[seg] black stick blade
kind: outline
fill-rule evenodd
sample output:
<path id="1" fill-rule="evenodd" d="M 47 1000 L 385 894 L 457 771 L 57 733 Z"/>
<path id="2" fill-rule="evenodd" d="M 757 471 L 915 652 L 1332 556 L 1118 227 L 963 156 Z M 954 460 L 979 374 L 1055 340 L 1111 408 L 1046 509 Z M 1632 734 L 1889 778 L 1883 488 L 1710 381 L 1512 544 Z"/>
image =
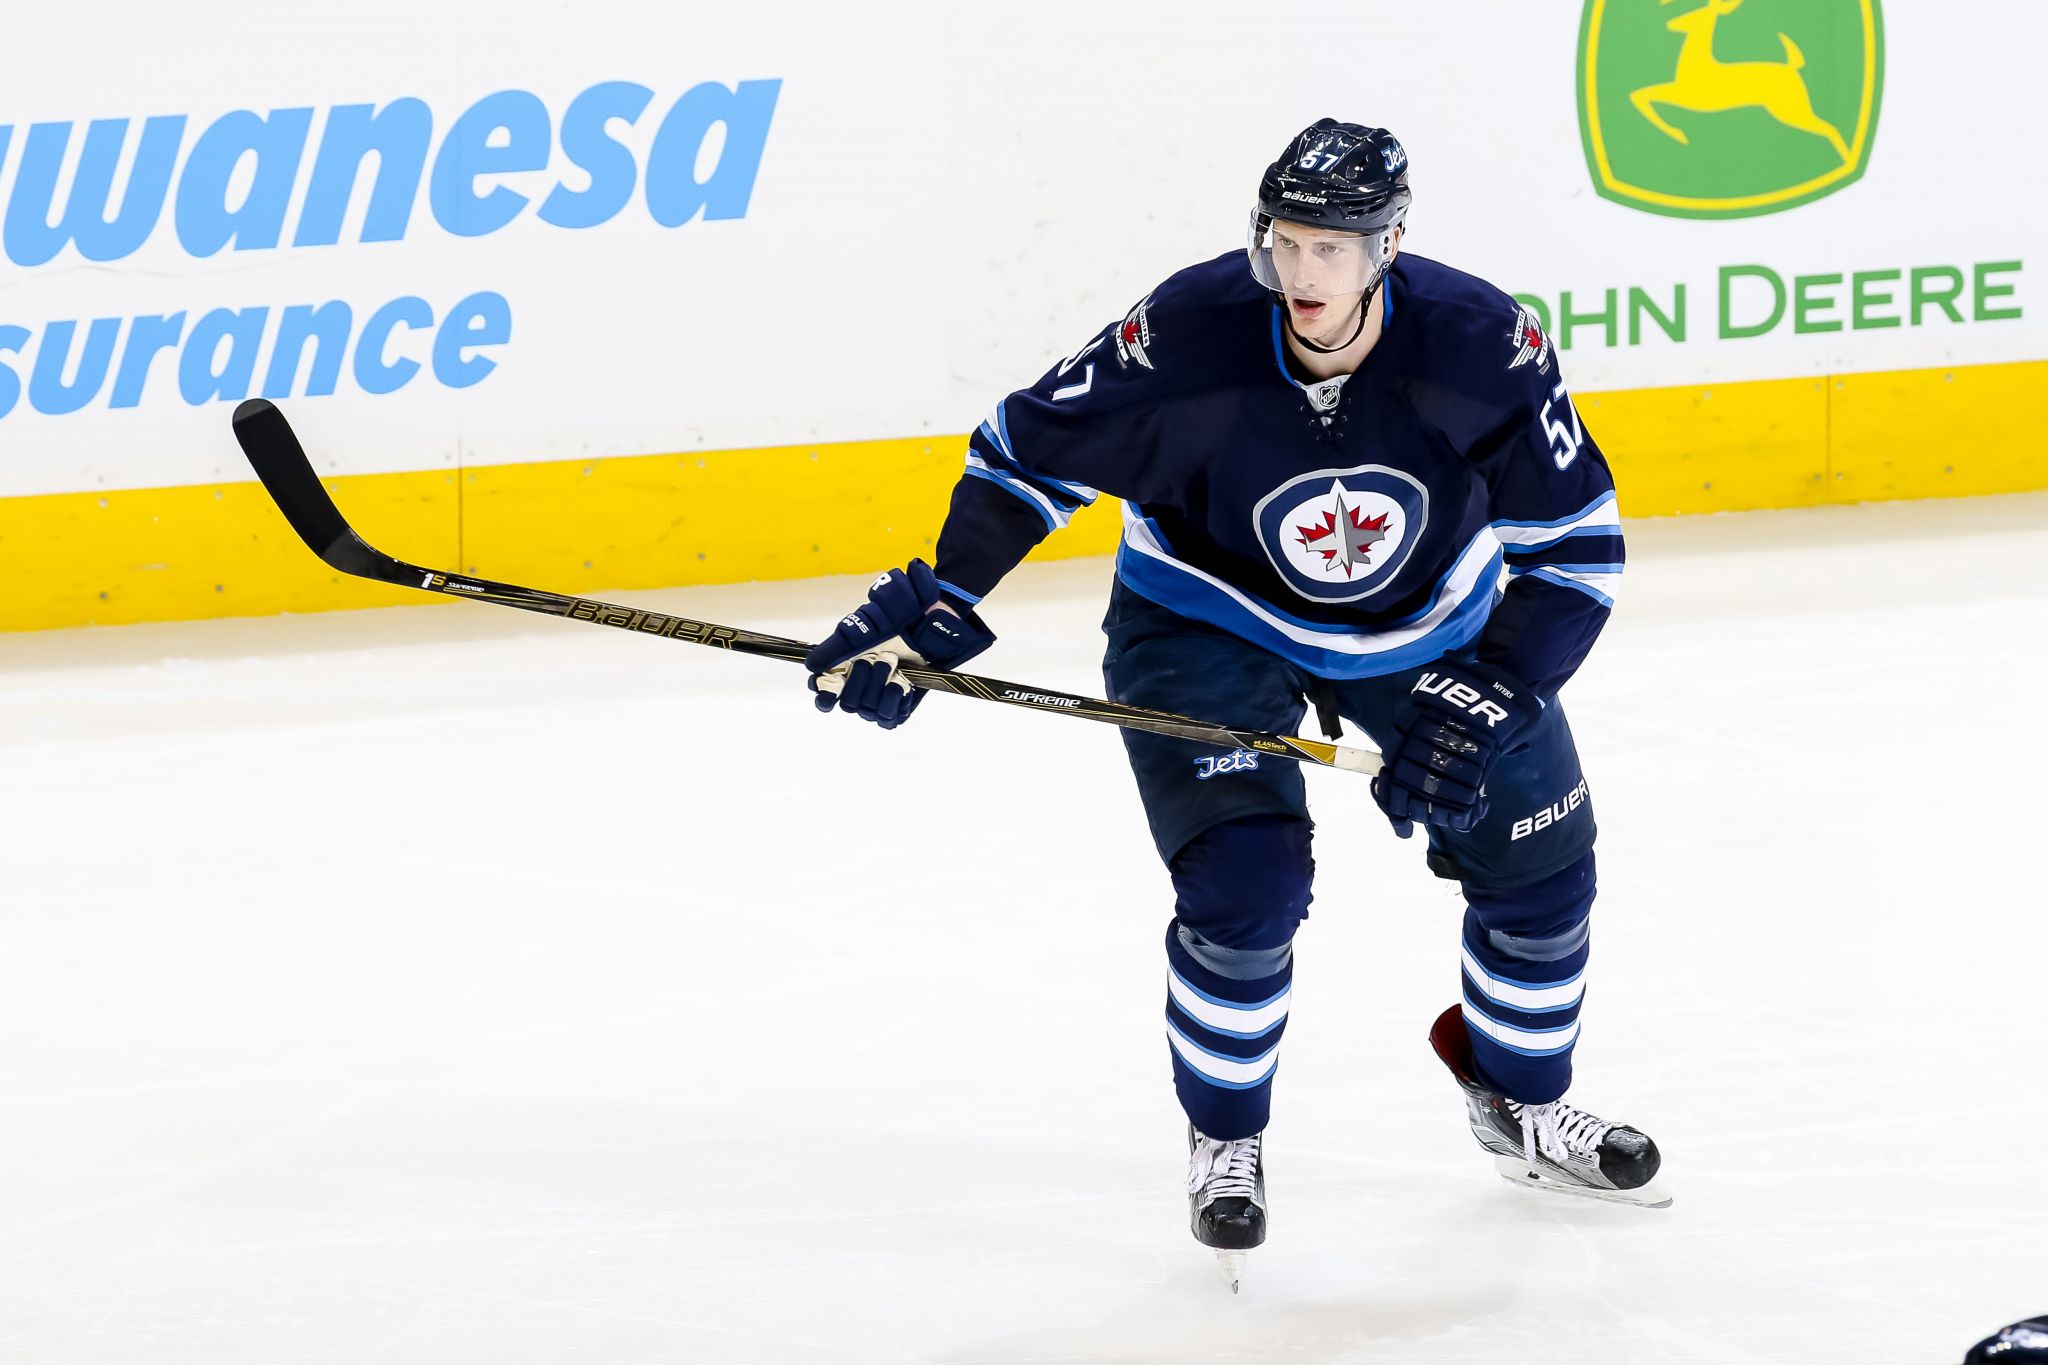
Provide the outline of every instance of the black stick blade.
<path id="1" fill-rule="evenodd" d="M 412 586 L 420 572 L 372 548 L 355 533 L 320 482 L 306 453 L 277 405 L 259 397 L 240 403 L 231 418 L 235 437 L 260 480 L 294 531 L 321 560 L 342 573 Z"/>

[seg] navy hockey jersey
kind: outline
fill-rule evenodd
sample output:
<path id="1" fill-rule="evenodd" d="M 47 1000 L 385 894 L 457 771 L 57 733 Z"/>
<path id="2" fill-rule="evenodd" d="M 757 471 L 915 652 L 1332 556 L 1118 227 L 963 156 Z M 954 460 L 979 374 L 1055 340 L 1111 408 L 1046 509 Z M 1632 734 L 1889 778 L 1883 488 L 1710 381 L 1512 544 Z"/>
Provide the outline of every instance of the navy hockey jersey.
<path id="1" fill-rule="evenodd" d="M 1266 648 L 1325 678 L 1352 679 L 1406 670 L 1476 642 L 1479 657 L 1551 696 L 1581 662 L 1609 613 L 1624 554 L 1610 471 L 1570 401 L 1549 342 L 1527 311 L 1481 279 L 1403 252 L 1384 283 L 1384 333 L 1357 373 L 1320 384 L 1290 375 L 1279 307 L 1235 252 L 1181 271 L 1041 379 L 999 402 L 975 434 L 937 547 L 937 576 L 960 597 L 977 603 L 1036 543 L 1101 491 L 1125 500 L 1117 576 L 1141 596 Z"/>

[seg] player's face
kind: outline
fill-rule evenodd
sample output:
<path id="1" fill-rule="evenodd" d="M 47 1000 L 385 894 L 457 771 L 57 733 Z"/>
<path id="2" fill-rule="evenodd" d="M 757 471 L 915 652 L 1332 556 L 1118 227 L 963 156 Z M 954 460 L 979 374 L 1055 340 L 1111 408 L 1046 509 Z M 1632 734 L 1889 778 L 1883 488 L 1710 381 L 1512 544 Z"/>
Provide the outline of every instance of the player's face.
<path id="1" fill-rule="evenodd" d="M 1281 221 L 1274 221 L 1270 230 L 1271 261 L 1296 334 L 1319 343 L 1335 332 L 1352 330 L 1366 286 L 1378 273 L 1367 237 Z"/>

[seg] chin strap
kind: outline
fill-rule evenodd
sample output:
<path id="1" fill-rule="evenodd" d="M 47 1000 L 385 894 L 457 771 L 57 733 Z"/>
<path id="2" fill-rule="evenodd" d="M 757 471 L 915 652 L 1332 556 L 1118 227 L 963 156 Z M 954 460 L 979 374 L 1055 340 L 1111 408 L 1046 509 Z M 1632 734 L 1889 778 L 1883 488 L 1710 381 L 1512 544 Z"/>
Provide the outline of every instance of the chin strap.
<path id="1" fill-rule="evenodd" d="M 1384 274 L 1376 280 L 1364 291 L 1358 311 L 1357 323 L 1349 339 L 1335 346 L 1325 347 L 1303 337 L 1292 325 L 1291 315 L 1286 308 L 1285 295 L 1276 292 L 1274 296 L 1281 304 L 1285 326 L 1294 340 L 1307 349 L 1319 354 L 1335 354 L 1343 351 L 1356 342 L 1362 332 Z"/>

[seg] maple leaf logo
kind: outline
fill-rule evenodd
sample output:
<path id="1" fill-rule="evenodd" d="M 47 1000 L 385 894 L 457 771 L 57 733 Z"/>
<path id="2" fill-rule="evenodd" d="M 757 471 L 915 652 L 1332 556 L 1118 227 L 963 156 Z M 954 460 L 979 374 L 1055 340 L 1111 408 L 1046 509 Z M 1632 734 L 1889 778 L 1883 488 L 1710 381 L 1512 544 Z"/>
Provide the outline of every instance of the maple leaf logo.
<path id="1" fill-rule="evenodd" d="M 1326 572 L 1342 571 L 1347 580 L 1353 577 L 1355 569 L 1372 567 L 1370 553 L 1376 545 L 1387 538 L 1387 526 L 1391 512 L 1367 519 L 1361 509 L 1350 507 L 1345 500 L 1345 491 L 1339 483 L 1333 489 L 1335 507 L 1321 511 L 1321 525 L 1296 526 L 1298 544 L 1320 556 Z"/>

